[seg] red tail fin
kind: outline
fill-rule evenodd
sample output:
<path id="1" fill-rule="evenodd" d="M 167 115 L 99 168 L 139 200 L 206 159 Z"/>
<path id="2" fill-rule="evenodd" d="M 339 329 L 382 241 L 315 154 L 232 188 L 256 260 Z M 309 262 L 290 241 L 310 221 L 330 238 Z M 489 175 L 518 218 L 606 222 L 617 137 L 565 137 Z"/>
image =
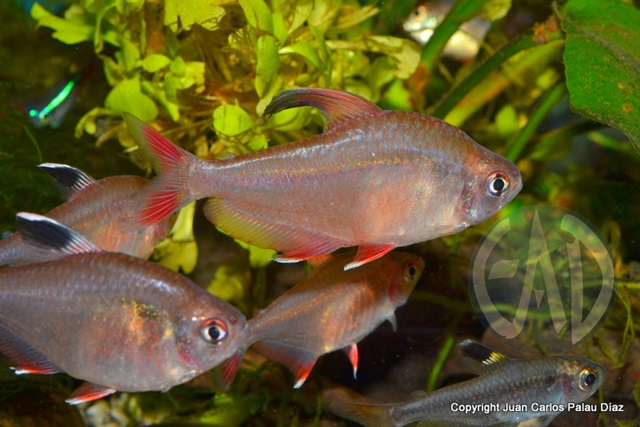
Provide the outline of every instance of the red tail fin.
<path id="1" fill-rule="evenodd" d="M 184 188 L 186 184 L 184 177 L 188 168 L 189 161 L 194 156 L 176 146 L 155 130 L 129 113 L 124 113 L 123 116 L 133 137 L 151 161 L 158 176 L 151 185 L 149 189 L 149 195 L 145 206 L 140 213 L 140 222 L 144 225 L 149 225 L 164 219 L 189 202 L 184 196 Z"/>

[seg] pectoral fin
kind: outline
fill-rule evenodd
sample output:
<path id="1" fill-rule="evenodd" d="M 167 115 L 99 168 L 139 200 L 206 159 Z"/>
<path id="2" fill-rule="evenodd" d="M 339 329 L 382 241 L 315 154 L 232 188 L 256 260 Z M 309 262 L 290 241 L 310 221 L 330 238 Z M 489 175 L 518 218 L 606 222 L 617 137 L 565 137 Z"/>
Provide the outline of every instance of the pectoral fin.
<path id="1" fill-rule="evenodd" d="M 342 91 L 319 88 L 297 88 L 283 91 L 277 94 L 266 108 L 264 114 L 271 115 L 283 110 L 304 106 L 312 106 L 318 109 L 323 114 L 327 121 L 327 130 L 329 130 L 335 125 L 343 121 L 366 115 L 382 115 L 384 111 L 374 104 L 367 100 L 356 95 Z"/>
<path id="2" fill-rule="evenodd" d="M 82 403 L 91 401 L 96 400 L 116 392 L 116 390 L 106 387 L 90 383 L 87 382 L 74 391 L 65 402 L 72 405 L 76 405 Z"/>

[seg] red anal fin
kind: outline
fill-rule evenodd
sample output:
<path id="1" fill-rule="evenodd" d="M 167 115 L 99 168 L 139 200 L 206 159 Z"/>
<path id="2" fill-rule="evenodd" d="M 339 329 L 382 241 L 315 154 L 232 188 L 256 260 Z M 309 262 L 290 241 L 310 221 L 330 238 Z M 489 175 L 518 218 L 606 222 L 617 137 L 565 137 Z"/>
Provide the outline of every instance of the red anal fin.
<path id="1" fill-rule="evenodd" d="M 51 374 L 63 372 L 56 366 L 44 355 L 3 327 L 0 327 L 0 352 L 10 359 L 13 364 L 11 368 L 17 374 Z"/>
<path id="2" fill-rule="evenodd" d="M 266 108 L 264 114 L 271 115 L 283 110 L 303 106 L 312 106 L 319 109 L 325 117 L 327 121 L 327 130 L 338 123 L 358 117 L 368 115 L 378 115 L 384 112 L 376 105 L 365 99 L 351 93 L 342 91 L 320 88 L 298 88 L 283 91 L 276 95 L 271 102 Z"/>
<path id="3" fill-rule="evenodd" d="M 354 378 L 357 378 L 357 372 L 359 360 L 359 357 L 357 345 L 355 343 L 350 346 L 343 349 L 345 352 L 352 365 Z"/>
<path id="4" fill-rule="evenodd" d="M 344 271 L 359 267 L 367 263 L 380 258 L 395 248 L 395 245 L 369 245 L 363 244 L 358 247 L 356 255 L 354 261 L 353 261 L 344 267 Z"/>
<path id="5" fill-rule="evenodd" d="M 116 390 L 106 387 L 90 383 L 85 383 L 74 391 L 65 402 L 72 405 L 75 405 L 99 399 L 115 392 Z"/>
<path id="6" fill-rule="evenodd" d="M 274 342 L 269 342 L 263 341 L 254 345 L 254 348 L 268 358 L 283 364 L 288 367 L 295 377 L 295 381 L 294 388 L 300 388 L 307 379 L 317 360 L 317 355 L 309 352 L 284 345 Z"/>

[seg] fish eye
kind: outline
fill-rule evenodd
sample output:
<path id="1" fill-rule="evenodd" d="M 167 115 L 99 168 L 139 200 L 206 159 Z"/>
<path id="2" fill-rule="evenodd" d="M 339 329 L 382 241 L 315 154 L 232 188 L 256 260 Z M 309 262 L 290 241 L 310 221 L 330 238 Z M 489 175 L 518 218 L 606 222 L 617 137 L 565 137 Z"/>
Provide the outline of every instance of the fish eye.
<path id="1" fill-rule="evenodd" d="M 224 340 L 227 336 L 227 326 L 222 320 L 215 318 L 209 319 L 204 322 L 201 327 L 201 335 L 204 340 L 210 343 L 214 344 L 218 344 Z"/>
<path id="2" fill-rule="evenodd" d="M 579 378 L 579 386 L 581 390 L 585 390 L 589 389 L 596 383 L 597 379 L 596 373 L 593 369 L 587 368 L 581 371 Z"/>
<path id="3" fill-rule="evenodd" d="M 487 181 L 487 189 L 490 195 L 497 197 L 501 196 L 503 192 L 509 188 L 509 184 L 510 182 L 508 176 L 502 172 L 495 172 L 490 175 Z"/>
<path id="4" fill-rule="evenodd" d="M 418 270 L 416 266 L 412 263 L 408 263 L 405 267 L 404 274 L 405 281 L 411 281 L 415 280 Z"/>

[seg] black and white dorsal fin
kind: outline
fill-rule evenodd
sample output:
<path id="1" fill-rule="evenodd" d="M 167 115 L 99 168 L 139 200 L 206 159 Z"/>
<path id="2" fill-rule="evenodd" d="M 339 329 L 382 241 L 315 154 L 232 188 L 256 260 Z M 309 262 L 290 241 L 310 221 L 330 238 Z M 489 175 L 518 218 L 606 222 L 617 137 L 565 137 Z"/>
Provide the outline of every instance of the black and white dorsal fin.
<path id="1" fill-rule="evenodd" d="M 37 166 L 42 170 L 46 172 L 56 182 L 57 186 L 66 198 L 68 198 L 95 183 L 95 179 L 83 171 L 79 169 L 63 164 L 49 163 L 44 163 Z"/>
<path id="2" fill-rule="evenodd" d="M 479 343 L 471 340 L 465 340 L 459 344 L 459 348 L 463 357 L 464 363 L 475 373 L 479 375 L 483 375 L 500 368 L 505 363 L 511 360 L 510 358 Z"/>
<path id="3" fill-rule="evenodd" d="M 97 245 L 78 232 L 56 221 L 41 215 L 30 213 L 21 212 L 16 215 L 17 228 L 21 232 L 23 240 L 29 244 L 33 245 L 50 252 L 59 252 L 61 256 L 74 254 L 103 251 Z"/>

